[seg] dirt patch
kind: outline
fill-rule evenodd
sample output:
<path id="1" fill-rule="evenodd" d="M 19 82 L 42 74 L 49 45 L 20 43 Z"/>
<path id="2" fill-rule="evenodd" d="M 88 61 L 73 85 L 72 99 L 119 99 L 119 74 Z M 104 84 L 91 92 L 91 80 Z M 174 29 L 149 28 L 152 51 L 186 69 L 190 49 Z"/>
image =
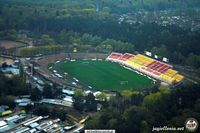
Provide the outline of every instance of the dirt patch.
<path id="1" fill-rule="evenodd" d="M 2 47 L 6 49 L 9 49 L 21 47 L 26 45 L 26 44 L 19 42 L 11 41 L 3 40 L 1 41 L 0 42 L 0 47 Z"/>
<path id="2" fill-rule="evenodd" d="M 0 65 L 5 62 L 8 64 L 13 64 L 15 62 L 11 59 L 0 57 Z"/>

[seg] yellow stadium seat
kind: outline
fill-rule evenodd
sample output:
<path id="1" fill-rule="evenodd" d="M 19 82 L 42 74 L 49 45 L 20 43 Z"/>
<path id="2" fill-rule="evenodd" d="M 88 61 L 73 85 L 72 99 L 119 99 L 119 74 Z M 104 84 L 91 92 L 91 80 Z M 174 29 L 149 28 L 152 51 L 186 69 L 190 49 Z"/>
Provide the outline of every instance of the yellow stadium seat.
<path id="1" fill-rule="evenodd" d="M 165 74 L 166 75 L 170 77 L 174 77 L 178 72 L 172 69 L 170 69 L 166 71 Z"/>
<path id="2" fill-rule="evenodd" d="M 182 81 L 184 78 L 185 77 L 179 74 L 178 74 L 174 76 L 175 81 L 178 82 Z"/>

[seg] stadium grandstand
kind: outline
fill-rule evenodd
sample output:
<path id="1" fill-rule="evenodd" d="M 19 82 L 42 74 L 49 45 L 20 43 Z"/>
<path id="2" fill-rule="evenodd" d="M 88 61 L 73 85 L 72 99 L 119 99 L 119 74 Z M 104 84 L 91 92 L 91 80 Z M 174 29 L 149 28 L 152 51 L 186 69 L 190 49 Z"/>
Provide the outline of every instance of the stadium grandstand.
<path id="1" fill-rule="evenodd" d="M 105 59 L 107 60 L 116 62 L 127 66 L 131 68 L 141 72 L 154 78 L 170 84 L 176 84 L 181 82 L 185 78 L 176 71 L 171 68 L 174 67 L 170 65 L 163 62 L 159 61 L 156 60 L 141 54 L 134 55 L 129 53 L 122 54 L 120 53 L 113 52 Z"/>

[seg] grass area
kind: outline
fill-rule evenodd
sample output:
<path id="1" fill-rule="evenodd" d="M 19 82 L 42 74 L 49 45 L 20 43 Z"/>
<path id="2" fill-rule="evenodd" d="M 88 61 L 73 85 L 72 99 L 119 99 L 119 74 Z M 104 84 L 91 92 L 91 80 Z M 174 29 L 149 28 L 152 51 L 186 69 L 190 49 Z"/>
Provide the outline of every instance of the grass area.
<path id="1" fill-rule="evenodd" d="M 73 76 L 85 84 L 92 87 L 96 88 L 100 90 L 106 89 L 107 90 L 124 90 L 128 89 L 145 88 L 150 86 L 153 85 L 153 81 L 144 76 L 138 74 L 134 72 L 124 68 L 118 64 L 106 61 L 88 60 L 77 60 L 79 61 L 62 63 L 59 65 L 59 69 L 63 70 L 72 76 Z"/>

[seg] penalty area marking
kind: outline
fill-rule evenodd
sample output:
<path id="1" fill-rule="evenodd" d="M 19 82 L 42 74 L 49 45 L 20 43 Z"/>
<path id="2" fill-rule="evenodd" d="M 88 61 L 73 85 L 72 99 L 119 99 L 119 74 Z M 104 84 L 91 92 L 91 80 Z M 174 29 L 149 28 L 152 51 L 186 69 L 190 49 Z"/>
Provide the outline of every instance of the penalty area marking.
<path id="1" fill-rule="evenodd" d="M 90 63 L 88 62 L 82 62 L 82 64 L 87 65 Z"/>
<path id="2" fill-rule="evenodd" d="M 120 85 L 128 85 L 128 81 L 120 81 Z"/>

